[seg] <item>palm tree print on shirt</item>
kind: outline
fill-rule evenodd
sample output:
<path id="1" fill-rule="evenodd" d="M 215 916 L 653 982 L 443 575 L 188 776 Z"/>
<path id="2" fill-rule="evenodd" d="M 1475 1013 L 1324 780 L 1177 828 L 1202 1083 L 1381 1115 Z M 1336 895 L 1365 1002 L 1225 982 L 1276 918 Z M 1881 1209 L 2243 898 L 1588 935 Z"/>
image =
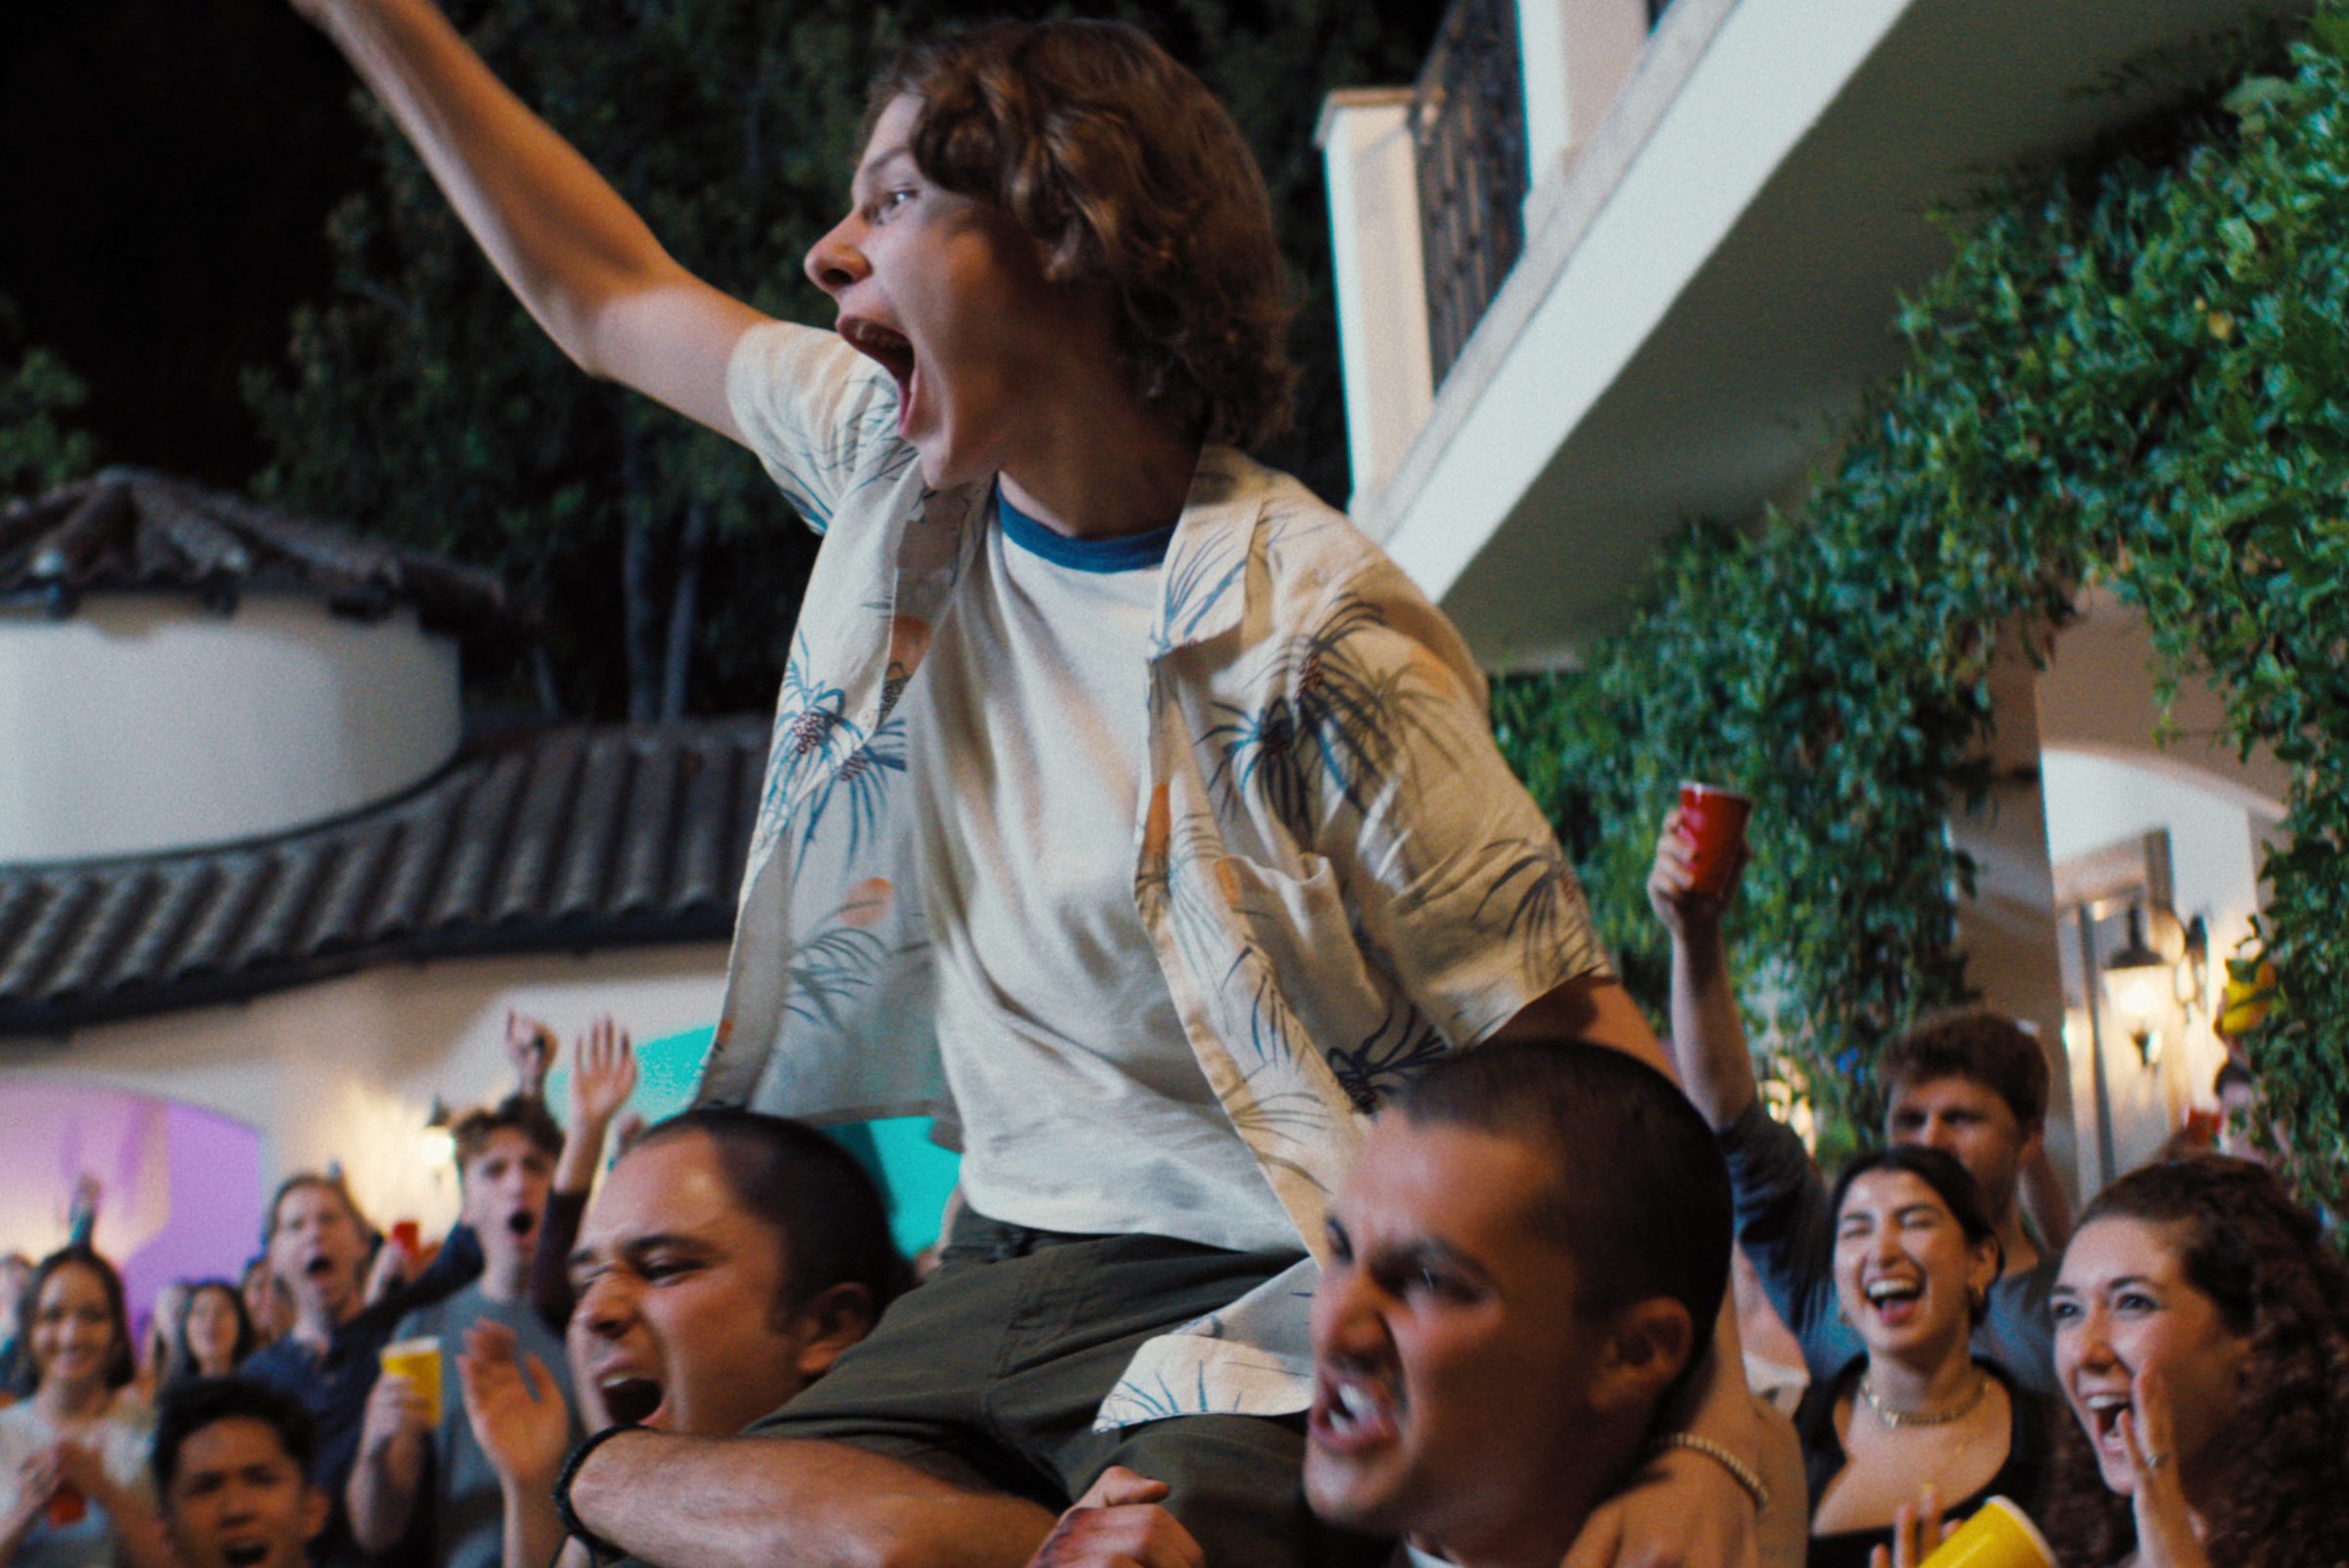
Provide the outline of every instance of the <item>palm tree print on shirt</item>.
<path id="1" fill-rule="evenodd" d="M 1363 815 L 1405 759 L 1410 742 L 1419 741 L 1423 758 L 1440 763 L 1450 756 L 1438 733 L 1420 717 L 1440 707 L 1443 697 L 1409 659 L 1375 661 L 1369 643 L 1386 627 L 1384 612 L 1377 605 L 1349 594 L 1311 635 L 1283 643 L 1273 655 L 1281 662 L 1272 697 L 1254 709 L 1223 703 L 1214 705 L 1223 719 L 1202 737 L 1217 754 L 1209 785 L 1227 794 L 1255 790 L 1300 842 L 1311 843 L 1324 790 Z"/>
<path id="2" fill-rule="evenodd" d="M 843 1025 L 842 1003 L 871 985 L 890 950 L 871 928 L 886 915 L 894 897 L 894 887 L 885 878 L 871 878 L 854 886 L 827 920 L 807 940 L 795 944 L 789 970 L 788 1013 L 806 1022 L 822 1022 L 836 1028 Z"/>

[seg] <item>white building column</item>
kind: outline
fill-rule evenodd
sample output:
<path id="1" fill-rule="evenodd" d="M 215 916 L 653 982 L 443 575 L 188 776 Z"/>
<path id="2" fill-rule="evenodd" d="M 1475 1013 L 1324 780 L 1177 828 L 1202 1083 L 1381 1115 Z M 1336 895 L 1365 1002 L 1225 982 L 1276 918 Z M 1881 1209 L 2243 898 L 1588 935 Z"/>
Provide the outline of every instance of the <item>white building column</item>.
<path id="1" fill-rule="evenodd" d="M 1323 154 L 1333 231 L 1333 269 L 1353 489 L 1352 510 L 1389 479 L 1429 415 L 1433 392 L 1415 157 L 1409 123 L 1411 88 L 1339 90 L 1326 100 L 1315 140 Z"/>
<path id="2" fill-rule="evenodd" d="M 1986 750 L 1995 782 L 1980 809 L 1969 811 L 1956 801 L 1947 821 L 1952 842 L 1975 862 L 1975 897 L 1958 901 L 1958 942 L 1967 959 L 1966 975 L 1984 1004 L 2025 1023 L 2036 1032 L 2049 1062 L 2045 1135 L 2049 1156 L 2076 1206 L 2081 1196 L 2070 1064 L 2064 1041 L 2065 1008 L 2045 805 L 2041 781 L 2037 672 L 2011 635 L 2002 639 L 1990 681 L 1994 730 Z"/>
<path id="3" fill-rule="evenodd" d="M 1543 211 L 1613 105 L 1637 63 L 1650 34 L 1647 0 L 1517 0 L 1525 102 L 1525 126 L 1530 178 L 1528 211 Z"/>

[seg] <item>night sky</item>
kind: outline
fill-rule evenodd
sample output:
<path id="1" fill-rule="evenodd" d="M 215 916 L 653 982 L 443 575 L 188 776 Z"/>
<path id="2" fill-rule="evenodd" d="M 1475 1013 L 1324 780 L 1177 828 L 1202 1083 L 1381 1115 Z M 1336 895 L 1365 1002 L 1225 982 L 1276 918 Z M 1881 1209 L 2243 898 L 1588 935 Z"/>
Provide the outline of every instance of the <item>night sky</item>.
<path id="1" fill-rule="evenodd" d="M 54 349 L 92 385 L 82 421 L 100 434 L 107 460 L 160 467 L 224 485 L 243 485 L 264 456 L 237 391 L 241 367 L 280 358 L 291 306 L 321 291 L 330 271 L 322 226 L 331 203 L 360 183 L 360 133 L 347 106 L 351 78 L 330 46 L 280 0 L 5 0 L 0 5 L 0 292 L 16 304 L 24 340 Z"/>
<path id="2" fill-rule="evenodd" d="M 0 0 L 0 296 L 14 302 L 21 341 L 54 350 L 91 385 L 91 400 L 76 418 L 102 439 L 105 461 L 155 467 L 229 488 L 247 486 L 266 455 L 238 389 L 246 368 L 282 363 L 291 308 L 327 294 L 333 263 L 323 233 L 331 206 L 365 181 L 363 135 L 350 107 L 354 80 L 335 50 L 282 0 Z M 1381 0 L 1388 26 L 1398 26 L 1415 64 L 1444 0 Z M 1325 482 L 1343 475 L 1336 457 Z"/>

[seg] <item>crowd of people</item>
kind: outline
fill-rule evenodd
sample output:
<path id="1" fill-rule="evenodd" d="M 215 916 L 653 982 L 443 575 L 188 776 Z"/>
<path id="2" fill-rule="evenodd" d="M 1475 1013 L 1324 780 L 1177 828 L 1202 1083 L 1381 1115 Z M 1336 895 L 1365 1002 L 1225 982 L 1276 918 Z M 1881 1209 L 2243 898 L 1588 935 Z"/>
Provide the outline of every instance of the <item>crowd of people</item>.
<path id="1" fill-rule="evenodd" d="M 579 1038 L 559 1124 L 543 1101 L 551 1038 L 524 1019 L 511 1033 L 519 1092 L 455 1125 L 462 1220 L 436 1247 L 379 1232 L 331 1171 L 288 1176 L 261 1217 L 262 1256 L 243 1277 L 177 1292 L 139 1355 L 116 1271 L 85 1237 L 29 1268 L 15 1310 L 17 1400 L 0 1412 L 0 1567 L 421 1563 L 1181 1568 L 1920 1562 L 1956 1521 L 2005 1497 L 2078 1568 L 2297 1568 L 2349 1558 L 2349 1278 L 2311 1219 L 2255 1162 L 2167 1158 L 2096 1194 L 2074 1226 L 2044 1149 L 2046 1056 L 2013 1021 L 1979 1011 L 1924 1020 L 1880 1053 L 1886 1142 L 1829 1182 L 1761 1102 L 1724 947 L 1725 891 L 1700 891 L 1678 821 L 1661 833 L 1649 892 L 1674 951 L 1668 1046 L 1620 985 L 1551 829 L 1499 756 L 1466 645 L 1388 559 L 1303 487 L 1242 455 L 1280 427 L 1289 395 L 1280 265 L 1261 179 L 1224 109 L 1138 29 L 1100 21 L 1000 22 L 914 45 L 874 85 L 848 214 L 806 254 L 805 274 L 840 310 L 831 334 L 777 321 L 680 266 L 617 192 L 498 80 L 429 0 L 292 0 L 349 59 L 524 306 L 569 357 L 749 447 L 824 541 L 792 644 L 720 1022 L 691 1111 L 627 1135 L 635 1057 L 609 1019 Z M 896 1252 L 874 1179 L 816 1125 L 923 1108 L 962 1149 L 960 1193 L 924 1278 Z M 1734 1240 L 1805 1363 L 1792 1422 L 1752 1393 L 1730 1285 Z"/>
<path id="2" fill-rule="evenodd" d="M 1624 1052 L 1559 1039 L 1503 1042 L 1436 1063 L 1378 1117 L 1331 1210 L 1311 1326 L 1314 1387 L 1298 1501 L 1330 1534 L 1401 1542 L 1399 1563 L 1562 1563 L 1656 1454 L 1709 1440 L 1659 1423 L 1686 1397 L 1722 1317 L 1734 1236 L 1800 1335 L 1813 1377 L 1794 1421 L 1801 1464 L 1717 1456 L 1752 1494 L 1762 1562 L 1908 1565 L 1994 1495 L 2040 1520 L 2062 1564 L 2335 1563 L 2349 1545 L 2349 1275 L 2310 1217 L 2260 1164 L 2210 1153 L 2162 1158 L 2095 1196 L 2064 1249 L 2017 1273 L 1990 1200 L 2037 1132 L 2007 1107 L 1977 1135 L 1899 1109 L 1939 1090 L 1991 1089 L 1973 1051 L 2013 1027 L 1989 1014 L 1931 1020 L 1895 1047 L 1922 1077 L 1894 1083 L 1891 1138 L 1825 1183 L 1805 1159 L 1754 1158 L 1748 1104 L 1707 1093 L 1701 1034 L 1675 1035 L 1688 1091 Z M 844 1145 L 804 1123 L 747 1110 L 694 1109 L 634 1136 L 585 1202 L 635 1075 L 626 1038 L 602 1019 L 578 1042 L 566 1137 L 538 1099 L 516 1093 L 457 1123 L 462 1219 L 420 1268 L 327 1174 L 290 1176 L 269 1204 L 260 1267 L 292 1295 L 291 1327 L 265 1343 L 232 1281 L 196 1281 L 160 1299 L 142 1352 L 114 1265 L 83 1239 L 29 1266 L 15 1300 L 21 1381 L 0 1412 L 0 1564 L 65 1568 L 379 1563 L 588 1567 L 615 1550 L 580 1519 L 566 1482 L 598 1438 L 641 1430 L 702 1441 L 666 1474 L 679 1499 L 637 1550 L 655 1562 L 733 1561 L 741 1512 L 763 1506 L 760 1471 L 715 1441 L 767 1429 L 883 1324 L 932 1345 L 936 1378 L 954 1379 L 955 1337 L 891 1241 L 883 1194 Z M 1130 1445 L 1044 1530 L 1034 1564 L 1195 1568 L 1216 1561 Z M 934 1267 L 943 1276 L 992 1265 L 998 1227 L 956 1226 Z M 435 1348 L 429 1383 L 386 1348 L 422 1340 Z M 1669 900 L 1678 849 L 1668 832 L 1655 880 Z M 1674 934 L 1705 937 L 1707 910 L 1683 908 Z"/>

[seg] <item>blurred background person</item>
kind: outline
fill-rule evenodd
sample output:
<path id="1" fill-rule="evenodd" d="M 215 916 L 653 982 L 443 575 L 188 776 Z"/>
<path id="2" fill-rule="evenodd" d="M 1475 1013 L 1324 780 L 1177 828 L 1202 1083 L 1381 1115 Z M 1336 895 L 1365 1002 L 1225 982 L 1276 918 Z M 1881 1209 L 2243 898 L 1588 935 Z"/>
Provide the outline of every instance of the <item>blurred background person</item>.
<path id="1" fill-rule="evenodd" d="M 296 1315 L 290 1288 L 270 1270 L 266 1251 L 246 1265 L 239 1282 L 239 1292 L 254 1338 L 256 1351 L 273 1343 L 291 1330 Z"/>
<path id="2" fill-rule="evenodd" d="M 2349 1274 L 2316 1222 L 2262 1167 L 2205 1155 L 2142 1168 L 2116 1180 L 2089 1205 L 2063 1260 L 2052 1300 L 2058 1372 L 2072 1416 L 2057 1434 L 2053 1495 L 2045 1512 L 2046 1532 L 2064 1563 L 2095 1568 L 2126 1561 L 2135 1568 L 2331 1568 L 2349 1559 Z"/>
<path id="3" fill-rule="evenodd" d="M 460 1398 L 456 1361 L 470 1327 L 489 1321 L 504 1325 L 531 1352 L 558 1365 L 563 1361 L 562 1338 L 542 1319 L 530 1297 L 531 1270 L 563 1136 L 539 1100 L 516 1094 L 494 1107 L 469 1112 L 452 1129 L 465 1221 L 480 1241 L 485 1265 L 477 1282 L 405 1315 L 392 1333 L 393 1341 L 431 1341 L 439 1346 L 439 1387 L 420 1389 L 410 1378 L 386 1371 L 368 1397 L 358 1454 L 346 1501 L 355 1540 L 371 1556 L 415 1555 L 446 1568 L 495 1568 L 501 1560 L 503 1503 L 499 1476 L 475 1441 Z M 567 1379 L 557 1372 L 554 1396 L 568 1409 L 570 1394 Z"/>
<path id="4" fill-rule="evenodd" d="M 172 1568 L 148 1483 L 146 1408 L 125 1392 L 135 1377 L 132 1337 L 121 1280 L 111 1264 L 88 1247 L 72 1246 L 51 1255 L 33 1269 L 20 1311 L 35 1383 L 30 1397 L 0 1413 L 0 1568 Z"/>
<path id="5" fill-rule="evenodd" d="M 298 1315 L 290 1333 L 249 1358 L 241 1373 L 278 1389 L 302 1404 L 318 1426 L 319 1444 L 314 1476 L 333 1504 L 327 1527 L 312 1549 L 320 1564 L 364 1565 L 368 1560 L 352 1539 L 342 1500 L 357 1456 L 364 1411 L 376 1380 L 380 1356 L 404 1313 L 459 1289 L 480 1271 L 481 1249 L 470 1229 L 460 1223 L 418 1280 L 395 1282 L 378 1299 L 367 1300 L 361 1282 L 373 1231 L 340 1180 L 318 1173 L 300 1173 L 282 1181 L 269 1207 L 265 1235 L 270 1270 L 290 1284 Z"/>
<path id="6" fill-rule="evenodd" d="M 238 1287 L 216 1277 L 190 1285 L 175 1347 L 172 1376 L 165 1382 L 165 1390 L 203 1378 L 218 1378 L 235 1372 L 259 1346 Z"/>
<path id="7" fill-rule="evenodd" d="M 1845 1169 L 1834 1189 L 1834 1275 L 1839 1313 L 1857 1332 L 1866 1351 L 1834 1377 L 1812 1385 L 1797 1411 L 1811 1508 L 1811 1568 L 1866 1568 L 1877 1550 L 1891 1550 L 1898 1512 L 1931 1485 L 1952 1522 L 1968 1516 L 1991 1496 L 2006 1496 L 2030 1513 L 2043 1501 L 2048 1461 L 2045 1407 L 1969 1346 L 2000 1266 L 1999 1245 L 1974 1181 L 1951 1155 L 1911 1144 L 1862 1156 Z"/>

